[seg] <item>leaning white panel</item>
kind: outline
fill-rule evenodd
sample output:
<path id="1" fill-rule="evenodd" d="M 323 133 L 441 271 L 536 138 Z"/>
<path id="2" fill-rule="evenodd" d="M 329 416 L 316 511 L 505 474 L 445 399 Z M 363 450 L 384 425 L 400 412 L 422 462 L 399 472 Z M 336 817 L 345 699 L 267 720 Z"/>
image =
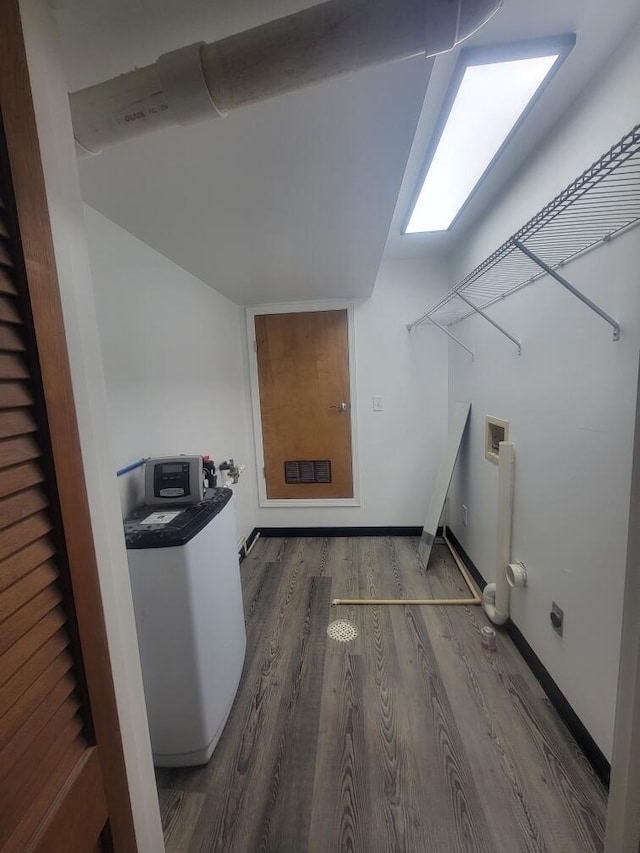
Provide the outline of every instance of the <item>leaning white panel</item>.
<path id="1" fill-rule="evenodd" d="M 442 458 L 435 485 L 432 494 L 418 552 L 418 556 L 425 567 L 427 566 L 432 547 L 443 510 L 459 451 L 471 408 L 471 402 L 457 402 L 451 424 L 447 446 Z"/>

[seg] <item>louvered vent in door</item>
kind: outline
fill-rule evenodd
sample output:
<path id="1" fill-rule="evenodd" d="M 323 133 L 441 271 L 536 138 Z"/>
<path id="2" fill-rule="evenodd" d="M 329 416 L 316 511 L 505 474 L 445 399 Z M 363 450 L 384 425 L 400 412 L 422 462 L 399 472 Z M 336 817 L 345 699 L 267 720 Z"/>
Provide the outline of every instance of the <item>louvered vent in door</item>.
<path id="1" fill-rule="evenodd" d="M 93 740 L 92 726 L 84 699 L 83 672 L 76 643 L 73 604 L 67 581 L 64 547 L 58 513 L 55 481 L 47 464 L 48 435 L 22 266 L 22 256 L 12 209 L 8 173 L 0 171 L 0 851 L 59 850 L 60 792 L 71 795 L 67 802 L 82 811 L 71 850 L 94 850 L 107 817 L 101 770 Z"/>
<path id="2" fill-rule="evenodd" d="M 331 483 L 331 464 L 330 460 L 299 460 L 295 461 L 287 461 L 284 463 L 285 483 L 292 484 Z"/>

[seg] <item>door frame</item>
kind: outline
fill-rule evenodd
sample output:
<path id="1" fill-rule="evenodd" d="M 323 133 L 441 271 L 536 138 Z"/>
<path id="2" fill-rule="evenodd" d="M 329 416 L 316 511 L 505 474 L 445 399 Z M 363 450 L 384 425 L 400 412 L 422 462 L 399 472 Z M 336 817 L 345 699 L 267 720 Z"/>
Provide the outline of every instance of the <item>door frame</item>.
<path id="1" fill-rule="evenodd" d="M 637 604 L 640 593 L 640 531 L 635 521 L 640 511 L 640 370 L 639 366 L 637 390 L 627 551 L 617 695 L 605 842 L 604 853 L 635 853 L 639 850 L 640 838 L 639 806 L 640 802 L 640 624 Z"/>
<path id="2" fill-rule="evenodd" d="M 269 508 L 361 506 L 360 489 L 357 416 L 355 327 L 354 317 L 356 304 L 356 300 L 327 300 L 323 301 L 283 303 L 253 306 L 246 309 L 248 355 L 255 455 L 259 506 Z M 353 498 L 309 499 L 268 499 L 266 491 L 266 483 L 264 475 L 264 453 L 258 377 L 258 367 L 256 346 L 255 317 L 261 315 L 347 310 L 348 346 L 348 357 L 351 409 L 351 454 L 352 460 Z"/>

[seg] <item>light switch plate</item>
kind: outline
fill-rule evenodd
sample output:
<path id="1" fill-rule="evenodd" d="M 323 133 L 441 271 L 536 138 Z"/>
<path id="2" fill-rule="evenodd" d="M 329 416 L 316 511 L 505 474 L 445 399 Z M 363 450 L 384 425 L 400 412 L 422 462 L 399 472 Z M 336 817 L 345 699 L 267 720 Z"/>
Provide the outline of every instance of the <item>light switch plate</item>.
<path id="1" fill-rule="evenodd" d="M 383 396 L 373 396 L 373 411 L 383 411 Z"/>

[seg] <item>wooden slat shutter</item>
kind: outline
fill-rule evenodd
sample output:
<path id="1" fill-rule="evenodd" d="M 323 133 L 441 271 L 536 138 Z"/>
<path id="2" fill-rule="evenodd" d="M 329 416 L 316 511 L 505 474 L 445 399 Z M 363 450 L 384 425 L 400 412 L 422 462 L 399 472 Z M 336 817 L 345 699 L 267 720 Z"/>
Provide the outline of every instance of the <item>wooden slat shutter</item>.
<path id="1" fill-rule="evenodd" d="M 28 297 L 20 278 L 20 247 L 10 220 L 10 181 L 5 168 L 0 175 L 0 851 L 22 853 L 36 845 L 36 849 L 51 851 L 64 841 L 57 837 L 57 822 L 67 844 L 70 825 L 76 834 L 71 850 L 94 850 L 107 821 L 108 809 L 89 707 L 87 702 L 82 662 L 78 642 L 55 486 L 47 459 L 49 442 L 38 366 L 34 351 Z"/>
<path id="2" fill-rule="evenodd" d="M 41 853 L 135 853 L 137 846 L 85 482 L 48 207 L 18 0 L 0 0 L 0 852 Z"/>

